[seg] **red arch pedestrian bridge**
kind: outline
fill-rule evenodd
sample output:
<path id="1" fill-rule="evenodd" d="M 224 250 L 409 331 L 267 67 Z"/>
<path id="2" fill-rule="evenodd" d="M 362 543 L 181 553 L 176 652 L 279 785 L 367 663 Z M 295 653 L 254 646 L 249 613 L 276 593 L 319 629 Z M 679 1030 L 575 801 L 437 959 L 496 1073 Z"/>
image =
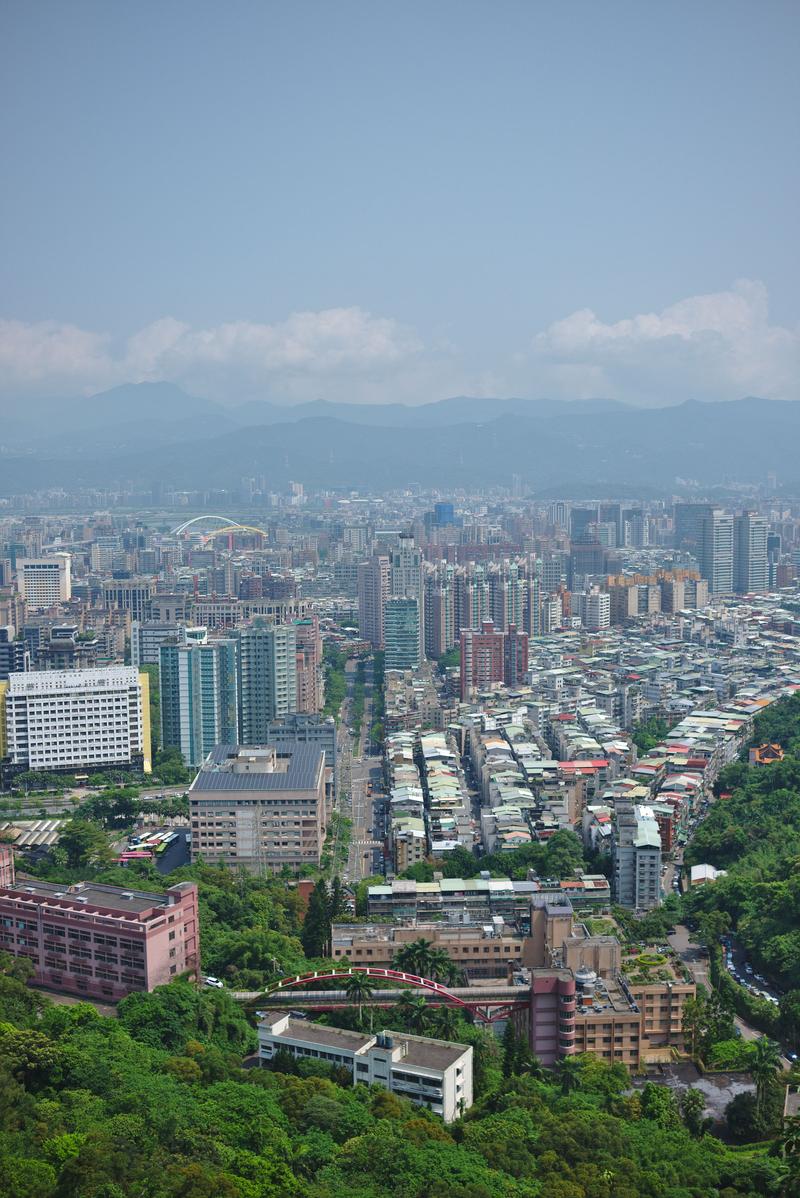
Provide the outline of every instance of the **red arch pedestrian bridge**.
<path id="1" fill-rule="evenodd" d="M 315 1009 L 332 1009 L 352 1006 L 353 1002 L 342 989 L 316 989 L 318 983 L 328 981 L 342 981 L 359 974 L 395 985 L 384 989 L 374 988 L 360 999 L 362 1005 L 392 1007 L 409 987 L 421 990 L 432 1005 L 446 1005 L 469 1011 L 480 1021 L 489 1023 L 506 1018 L 512 1010 L 529 1008 L 530 990 L 528 986 L 502 985 L 447 987 L 437 981 L 404 971 L 373 966 L 355 966 L 339 970 L 320 970 L 283 978 L 263 992 L 237 996 L 249 1000 L 268 1001 L 271 1005 Z"/>

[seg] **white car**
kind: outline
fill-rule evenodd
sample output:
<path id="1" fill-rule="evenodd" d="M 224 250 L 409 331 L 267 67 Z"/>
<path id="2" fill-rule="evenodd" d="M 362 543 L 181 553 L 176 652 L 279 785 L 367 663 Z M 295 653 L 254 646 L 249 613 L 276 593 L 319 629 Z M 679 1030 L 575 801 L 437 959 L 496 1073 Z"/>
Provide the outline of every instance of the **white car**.
<path id="1" fill-rule="evenodd" d="M 224 988 L 223 982 L 219 979 L 211 975 L 202 977 L 203 985 L 220 989 Z"/>

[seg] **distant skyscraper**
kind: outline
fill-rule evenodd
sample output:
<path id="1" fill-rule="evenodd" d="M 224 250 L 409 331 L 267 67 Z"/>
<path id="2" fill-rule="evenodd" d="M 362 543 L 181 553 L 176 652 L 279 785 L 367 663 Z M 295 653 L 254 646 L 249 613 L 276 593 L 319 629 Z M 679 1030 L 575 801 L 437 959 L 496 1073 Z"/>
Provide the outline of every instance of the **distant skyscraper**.
<path id="1" fill-rule="evenodd" d="M 239 742 L 245 746 L 267 743 L 267 729 L 272 720 L 297 712 L 297 641 L 295 625 L 290 624 L 238 629 L 234 633 L 238 648 L 238 676 Z"/>
<path id="2" fill-rule="evenodd" d="M 699 564 L 702 577 L 708 581 L 710 593 L 715 595 L 732 593 L 734 588 L 734 521 L 732 515 L 718 508 L 711 508 L 699 517 L 698 530 L 700 535 L 699 550 Z"/>
<path id="3" fill-rule="evenodd" d="M 703 517 L 714 511 L 714 505 L 707 503 L 676 503 L 674 507 L 674 548 L 690 551 L 699 558 L 701 549 L 702 538 L 701 521 Z"/>
<path id="4" fill-rule="evenodd" d="M 385 669 L 417 669 L 421 662 L 420 641 L 420 606 L 417 598 L 409 597 L 390 597 L 387 601 L 385 607 Z"/>
<path id="5" fill-rule="evenodd" d="M 389 594 L 389 556 L 382 554 L 376 554 L 368 561 L 358 565 L 358 593 L 359 629 L 362 637 L 376 649 L 382 649 L 384 645 L 384 607 Z"/>
<path id="6" fill-rule="evenodd" d="M 390 551 L 389 595 L 393 598 L 414 598 L 418 606 L 419 632 L 419 655 L 420 661 L 424 656 L 425 649 L 424 640 L 424 595 L 422 561 L 422 555 L 412 536 L 403 535 L 399 538 L 398 545 Z"/>
<path id="7" fill-rule="evenodd" d="M 586 508 L 571 508 L 570 517 L 570 537 L 573 542 L 581 543 L 590 539 L 589 526 L 597 522 L 598 516 L 598 507 Z"/>
<path id="8" fill-rule="evenodd" d="M 199 765 L 216 744 L 236 743 L 238 739 L 237 646 L 235 639 L 225 638 L 204 644 L 162 645 L 160 651 L 161 734 L 164 747 L 178 747 L 188 765 Z"/>
<path id="9" fill-rule="evenodd" d="M 752 512 L 744 512 L 735 518 L 735 590 L 741 594 L 766 592 L 769 587 L 769 577 L 767 539 L 768 529 L 766 519 Z"/>
<path id="10" fill-rule="evenodd" d="M 768 577 L 768 585 L 770 590 L 777 590 L 777 573 L 780 562 L 782 547 L 782 536 L 778 533 L 769 533 L 767 537 Z"/>
<path id="11" fill-rule="evenodd" d="M 294 621 L 296 638 L 297 712 L 312 714 L 321 710 L 323 703 L 322 657 L 322 644 L 318 616 L 312 616 Z"/>

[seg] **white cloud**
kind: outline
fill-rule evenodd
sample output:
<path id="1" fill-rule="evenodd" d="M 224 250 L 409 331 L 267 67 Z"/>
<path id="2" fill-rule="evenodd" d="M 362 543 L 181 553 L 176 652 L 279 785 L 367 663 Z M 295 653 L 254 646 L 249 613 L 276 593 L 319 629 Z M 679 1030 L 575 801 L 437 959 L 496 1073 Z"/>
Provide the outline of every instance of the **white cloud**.
<path id="1" fill-rule="evenodd" d="M 728 291 L 687 298 L 657 313 L 640 314 L 611 324 L 604 323 L 591 309 L 582 309 L 553 324 L 534 338 L 530 367 L 541 382 L 567 395 L 602 395 L 642 402 L 674 402 L 688 398 L 727 399 L 753 394 L 774 398 L 800 398 L 800 330 L 769 324 L 768 293 L 762 282 L 741 280 Z"/>
<path id="2" fill-rule="evenodd" d="M 457 350 L 449 342 L 424 345 L 416 332 L 390 317 L 375 316 L 358 307 L 299 312 L 271 325 L 240 320 L 200 329 L 168 316 L 155 321 L 119 344 L 104 334 L 53 322 L 0 321 L 0 391 L 11 398 L 88 394 L 125 382 L 169 380 L 196 394 L 232 403 L 253 397 L 292 403 L 320 397 L 336 401 L 422 403 L 456 394 L 548 396 L 570 398 L 605 396 L 646 404 L 678 402 L 688 398 L 725 399 L 754 394 L 775 398 L 800 399 L 800 331 L 770 324 L 766 287 L 760 282 L 740 281 L 727 291 L 684 299 L 658 313 L 641 314 L 608 324 L 589 308 L 577 311 L 537 334 L 529 346 L 503 363 L 486 362 L 490 349 L 476 345 Z"/>
<path id="3" fill-rule="evenodd" d="M 136 332 L 116 353 L 108 337 L 54 321 L 28 325 L 18 321 L 0 322 L 0 364 L 4 390 L 9 393 L 68 394 L 79 391 L 85 394 L 119 383 L 164 379 L 198 389 L 200 394 L 230 398 L 271 393 L 277 398 L 306 398 L 368 383 L 377 387 L 419 359 L 423 348 L 416 334 L 393 319 L 373 316 L 357 307 L 295 313 L 285 321 L 269 325 L 240 320 L 201 330 L 167 316 Z"/>

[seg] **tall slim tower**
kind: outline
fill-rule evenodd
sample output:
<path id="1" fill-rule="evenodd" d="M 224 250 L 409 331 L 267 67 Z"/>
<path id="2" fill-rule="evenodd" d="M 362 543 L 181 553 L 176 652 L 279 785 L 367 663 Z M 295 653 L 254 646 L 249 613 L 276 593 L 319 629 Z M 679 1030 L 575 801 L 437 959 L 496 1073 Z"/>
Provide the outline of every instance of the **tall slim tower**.
<path id="1" fill-rule="evenodd" d="M 290 624 L 280 625 L 256 626 L 235 631 L 238 653 L 238 680 L 239 742 L 243 745 L 256 745 L 268 743 L 270 723 L 275 719 L 295 713 L 297 709 L 297 642 L 295 625 Z"/>
<path id="2" fill-rule="evenodd" d="M 391 549 L 390 562 L 389 592 L 390 598 L 412 598 L 417 600 L 419 624 L 419 655 L 421 661 L 424 657 L 425 652 L 424 633 L 424 592 L 422 562 L 422 555 L 420 549 L 416 547 L 413 536 L 401 535 L 397 546 Z"/>
<path id="3" fill-rule="evenodd" d="M 745 511 L 735 518 L 735 589 L 740 594 L 766 592 L 769 588 L 769 576 L 767 542 L 768 527 L 766 519 L 753 512 Z"/>
<path id="4" fill-rule="evenodd" d="M 159 655 L 162 742 L 165 747 L 178 747 L 188 765 L 199 765 L 215 745 L 222 743 L 236 743 L 238 739 L 237 648 L 233 638 L 222 638 L 208 643 L 172 644 L 161 645 Z"/>
<path id="5" fill-rule="evenodd" d="M 700 570 L 702 577 L 708 580 L 710 594 L 731 594 L 734 588 L 734 521 L 732 515 L 718 508 L 714 508 L 700 516 L 698 523 L 700 538 Z"/>
<path id="6" fill-rule="evenodd" d="M 361 636 L 370 642 L 375 649 L 384 649 L 384 607 L 389 594 L 389 576 L 390 566 L 388 554 L 375 554 L 370 560 L 359 564 L 357 581 L 358 589 L 359 627 Z"/>

